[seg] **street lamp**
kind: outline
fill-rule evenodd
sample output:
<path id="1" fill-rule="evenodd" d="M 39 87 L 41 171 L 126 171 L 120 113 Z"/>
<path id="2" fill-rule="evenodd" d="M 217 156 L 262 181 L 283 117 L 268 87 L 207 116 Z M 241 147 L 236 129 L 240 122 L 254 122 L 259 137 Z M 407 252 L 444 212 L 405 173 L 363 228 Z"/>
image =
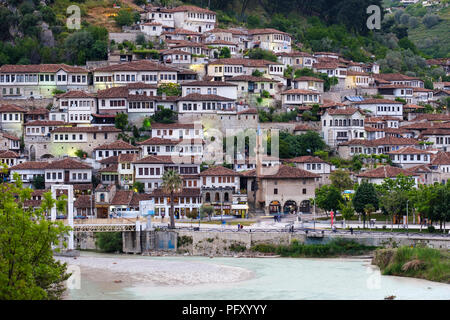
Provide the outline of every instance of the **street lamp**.
<path id="1" fill-rule="evenodd" d="M 408 227 L 408 219 L 409 221 L 408 216 L 408 206 L 409 198 L 406 203 L 406 207 L 407 219 L 406 223 L 407 229 L 407 234 L 409 230 Z"/>

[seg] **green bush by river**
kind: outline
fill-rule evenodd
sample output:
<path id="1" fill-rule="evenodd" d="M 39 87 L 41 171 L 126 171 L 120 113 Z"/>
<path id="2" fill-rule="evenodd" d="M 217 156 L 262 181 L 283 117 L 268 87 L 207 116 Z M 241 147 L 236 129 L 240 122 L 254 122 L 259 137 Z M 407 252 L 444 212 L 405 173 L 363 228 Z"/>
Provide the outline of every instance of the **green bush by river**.
<path id="1" fill-rule="evenodd" d="M 417 247 L 413 248 L 405 246 L 393 249 L 380 249 L 375 251 L 374 257 L 372 263 L 379 267 L 383 275 L 390 275 L 410 277 L 426 279 L 426 280 L 450 283 L 450 254 L 449 250 L 440 250 L 424 247 Z"/>
<path id="2" fill-rule="evenodd" d="M 252 251 L 264 253 L 272 253 L 280 255 L 283 257 L 333 257 L 345 255 L 360 255 L 365 254 L 376 249 L 376 247 L 363 245 L 351 240 L 341 239 L 336 239 L 324 244 L 300 244 L 297 240 L 293 240 L 289 245 L 283 245 L 261 244 L 256 245 L 251 248 Z"/>

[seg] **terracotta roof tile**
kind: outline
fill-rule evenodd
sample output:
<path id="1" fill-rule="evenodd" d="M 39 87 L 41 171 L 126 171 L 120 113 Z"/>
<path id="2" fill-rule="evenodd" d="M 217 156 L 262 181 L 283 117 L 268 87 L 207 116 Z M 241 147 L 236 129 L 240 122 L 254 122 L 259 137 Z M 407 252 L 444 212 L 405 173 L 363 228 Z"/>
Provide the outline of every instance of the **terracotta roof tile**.
<path id="1" fill-rule="evenodd" d="M 135 150 L 139 149 L 139 148 L 128 143 L 122 140 L 117 140 L 111 143 L 102 145 L 95 148 L 93 149 L 96 150 Z"/>
<path id="2" fill-rule="evenodd" d="M 358 177 L 371 178 L 394 178 L 401 174 L 406 176 L 417 175 L 411 172 L 411 171 L 388 165 L 385 166 L 381 166 L 375 169 L 364 172 L 357 175 Z"/>
<path id="3" fill-rule="evenodd" d="M 235 171 L 222 166 L 215 166 L 207 169 L 199 174 L 201 176 L 239 176 L 240 174 L 236 172 Z"/>

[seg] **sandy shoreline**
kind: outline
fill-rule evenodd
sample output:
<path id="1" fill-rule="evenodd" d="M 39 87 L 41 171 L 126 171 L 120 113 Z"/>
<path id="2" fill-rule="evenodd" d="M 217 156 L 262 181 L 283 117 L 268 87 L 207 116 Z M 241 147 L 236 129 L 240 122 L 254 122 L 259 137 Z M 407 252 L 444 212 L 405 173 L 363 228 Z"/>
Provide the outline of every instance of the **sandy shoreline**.
<path id="1" fill-rule="evenodd" d="M 172 260 L 161 258 L 151 259 L 138 259 L 134 256 L 107 257 L 87 256 L 82 256 L 75 258 L 61 257 L 57 257 L 58 260 L 80 267 L 82 277 L 86 279 L 93 278 L 96 282 L 113 283 L 117 285 L 122 285 L 127 287 L 136 285 L 163 286 L 188 286 L 204 284 L 223 283 L 229 283 L 247 280 L 254 276 L 253 272 L 244 268 L 221 265 L 211 263 L 195 261 L 184 261 Z"/>

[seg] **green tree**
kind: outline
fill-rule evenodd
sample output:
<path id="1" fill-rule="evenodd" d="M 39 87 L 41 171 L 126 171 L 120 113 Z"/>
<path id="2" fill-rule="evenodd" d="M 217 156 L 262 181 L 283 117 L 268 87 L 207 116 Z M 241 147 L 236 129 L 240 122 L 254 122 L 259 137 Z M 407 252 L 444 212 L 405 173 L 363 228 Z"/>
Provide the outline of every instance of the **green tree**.
<path id="1" fill-rule="evenodd" d="M 363 216 L 363 228 L 365 228 L 366 213 L 365 209 L 367 204 L 371 204 L 376 212 L 379 207 L 379 201 L 377 193 L 375 188 L 373 184 L 363 181 L 358 187 L 352 200 L 355 211 Z"/>
<path id="2" fill-rule="evenodd" d="M 151 115 L 151 120 L 158 123 L 172 123 L 176 122 L 177 118 L 177 113 L 174 111 L 169 109 L 163 108 L 163 109 L 156 111 L 154 115 L 152 117 Z"/>
<path id="3" fill-rule="evenodd" d="M 344 201 L 340 192 L 336 187 L 329 185 L 325 185 L 320 188 L 317 188 L 315 192 L 316 198 L 315 196 L 315 201 L 318 207 L 326 211 L 327 213 L 332 210 L 335 212 L 339 209 L 341 205 Z"/>
<path id="4" fill-rule="evenodd" d="M 81 159 L 85 159 L 87 156 L 88 155 L 87 152 L 84 151 L 80 149 L 78 149 L 75 151 L 75 155 Z"/>
<path id="5" fill-rule="evenodd" d="M 157 94 L 161 96 L 164 92 L 167 96 L 181 96 L 181 88 L 180 84 L 172 83 L 164 83 L 160 84 L 157 90 Z"/>
<path id="6" fill-rule="evenodd" d="M 344 223 L 349 220 L 354 216 L 355 211 L 354 209 L 351 201 L 344 201 L 344 203 L 341 203 L 340 210 L 341 210 L 341 214 L 344 220 Z"/>
<path id="7" fill-rule="evenodd" d="M 63 283 L 71 275 L 66 273 L 67 265 L 55 260 L 53 256 L 52 243 L 59 246 L 61 237 L 68 233 L 70 227 L 66 227 L 60 222 L 54 222 L 47 219 L 45 214 L 50 211 L 55 202 L 50 192 L 45 194 L 41 207 L 24 208 L 24 201 L 31 199 L 32 188 L 23 188 L 23 184 L 18 174 L 14 174 L 15 183 L 8 184 L 3 182 L 0 187 L 0 300 L 51 300 L 60 299 L 65 289 Z"/>
<path id="8" fill-rule="evenodd" d="M 212 216 L 214 212 L 214 207 L 210 205 L 202 204 L 202 206 L 200 208 L 200 215 L 202 218 L 208 216 L 209 218 L 210 221 Z"/>
<path id="9" fill-rule="evenodd" d="M 265 74 L 257 69 L 256 69 L 252 72 L 252 76 L 259 77 L 261 77 Z"/>
<path id="10" fill-rule="evenodd" d="M 231 58 L 231 52 L 229 48 L 227 47 L 222 47 L 220 50 L 219 54 L 219 58 L 221 59 L 226 58 Z"/>
<path id="11" fill-rule="evenodd" d="M 332 183 L 332 185 L 342 192 L 342 191 L 350 189 L 352 189 L 353 185 L 353 181 L 351 179 L 348 171 L 345 171 L 341 169 L 337 169 L 330 174 L 330 179 Z"/>
<path id="12" fill-rule="evenodd" d="M 34 175 L 34 177 L 31 183 L 34 189 L 45 189 L 45 179 L 43 175 Z"/>
<path id="13" fill-rule="evenodd" d="M 162 178 L 163 182 L 162 185 L 163 191 L 169 194 L 170 194 L 170 206 L 171 204 L 170 213 L 170 228 L 175 228 L 175 214 L 174 216 L 175 211 L 174 207 L 175 203 L 174 202 L 174 196 L 175 192 L 178 192 L 182 187 L 182 180 L 179 174 L 175 171 L 170 169 L 170 170 L 165 171 Z"/>
<path id="14" fill-rule="evenodd" d="M 250 50 L 249 49 L 248 56 L 251 59 L 261 59 L 270 61 L 275 62 L 279 61 L 277 57 L 273 52 L 259 48 L 255 48 Z"/>
<path id="15" fill-rule="evenodd" d="M 128 124 L 128 114 L 124 113 L 118 113 L 115 117 L 115 127 L 123 131 L 127 128 Z"/>
<path id="16" fill-rule="evenodd" d="M 120 9 L 116 16 L 114 18 L 116 22 L 120 27 L 125 26 L 130 26 L 134 23 L 136 22 L 135 19 L 135 13 L 127 9 Z"/>
<path id="17" fill-rule="evenodd" d="M 132 187 L 135 192 L 140 193 L 144 193 L 145 191 L 145 187 L 144 183 L 137 181 L 134 182 Z"/>

